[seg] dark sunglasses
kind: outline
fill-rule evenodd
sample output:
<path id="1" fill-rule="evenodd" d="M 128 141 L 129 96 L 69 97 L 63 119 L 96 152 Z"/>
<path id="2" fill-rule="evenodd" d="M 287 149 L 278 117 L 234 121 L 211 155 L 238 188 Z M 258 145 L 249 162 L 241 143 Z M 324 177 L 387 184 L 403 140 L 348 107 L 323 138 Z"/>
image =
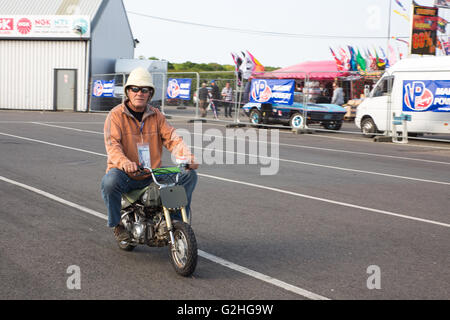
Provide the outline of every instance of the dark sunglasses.
<path id="1" fill-rule="evenodd" d="M 131 87 L 129 88 L 132 92 L 137 93 L 140 91 L 145 94 L 152 92 L 153 92 L 153 89 L 152 89 L 148 87 Z"/>

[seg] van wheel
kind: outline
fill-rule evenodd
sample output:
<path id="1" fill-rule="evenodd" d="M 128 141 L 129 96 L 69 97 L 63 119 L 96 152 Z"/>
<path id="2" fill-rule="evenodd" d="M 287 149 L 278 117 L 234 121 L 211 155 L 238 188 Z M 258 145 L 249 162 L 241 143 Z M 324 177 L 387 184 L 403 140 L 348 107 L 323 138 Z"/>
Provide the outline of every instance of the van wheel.
<path id="1" fill-rule="evenodd" d="M 364 136 L 368 138 L 372 138 L 376 135 L 374 134 L 379 132 L 372 118 L 366 118 L 362 120 L 361 125 L 361 130 Z"/>
<path id="2" fill-rule="evenodd" d="M 260 111 L 256 109 L 252 109 L 249 116 L 251 124 L 261 124 L 262 122 L 262 116 Z"/>
<path id="3" fill-rule="evenodd" d="M 291 117 L 289 123 L 290 127 L 294 129 L 299 129 L 303 127 L 304 122 L 304 118 L 302 114 L 298 113 L 294 113 Z"/>
<path id="4" fill-rule="evenodd" d="M 336 130 L 336 131 L 340 130 L 343 124 L 343 122 L 341 121 L 329 121 L 331 122 L 327 122 L 323 123 L 324 128 L 328 130 Z"/>

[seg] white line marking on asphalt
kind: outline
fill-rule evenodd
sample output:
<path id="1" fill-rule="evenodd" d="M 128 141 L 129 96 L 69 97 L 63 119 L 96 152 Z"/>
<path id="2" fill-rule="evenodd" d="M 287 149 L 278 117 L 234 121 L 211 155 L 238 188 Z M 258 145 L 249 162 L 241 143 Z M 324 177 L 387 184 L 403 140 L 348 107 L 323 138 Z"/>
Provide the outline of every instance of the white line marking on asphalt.
<path id="1" fill-rule="evenodd" d="M 357 139 L 352 139 L 332 136 L 328 135 L 312 134 L 308 134 L 303 136 L 314 138 L 317 137 L 322 138 L 326 138 L 338 140 L 351 141 L 363 143 L 373 143 L 373 141 L 369 139 L 363 139 L 365 140 Z M 362 136 L 362 133 L 358 131 L 343 131 L 345 130 L 337 131 L 321 129 L 320 133 L 321 132 L 329 132 L 335 134 L 345 134 L 350 135 L 350 134 Z M 406 147 L 416 147 L 436 149 L 446 150 L 450 150 L 450 148 L 443 147 L 431 146 L 418 145 L 409 143 L 402 146 Z M 223 127 L 227 124 L 232 124 L 235 122 L 225 121 L 227 120 L 218 122 L 212 119 L 206 119 L 212 121 L 212 123 L 204 123 L 204 125 L 219 126 Z M 288 131 L 280 130 L 281 134 L 293 136 L 292 132 Z M 192 117 L 186 117 L 175 115 L 171 115 L 174 117 L 184 118 L 191 119 L 195 119 Z M 278 128 L 283 127 L 274 125 L 265 127 L 269 129 L 272 128 Z M 439 139 L 438 142 L 450 142 L 447 140 Z M 427 141 L 426 137 L 425 139 L 419 139 L 419 141 Z M 240 122 L 244 124 L 250 125 L 250 123 L 244 122 Z M 221 124 L 220 122 L 226 122 L 225 124 Z M 432 142 L 434 140 L 429 140 Z M 313 130 L 316 128 L 312 128 Z"/>
<path id="2" fill-rule="evenodd" d="M 387 155 L 372 153 L 361 152 L 338 149 L 325 148 L 292 144 L 282 143 L 274 143 L 270 142 L 258 141 L 260 143 L 265 143 L 271 145 L 275 145 L 291 147 L 305 149 L 309 149 L 323 151 L 327 151 L 331 152 L 353 154 L 358 155 L 378 157 L 394 159 L 415 161 L 422 162 L 440 164 L 446 165 L 450 165 L 450 162 L 446 162 L 424 159 Z M 81 129 L 63 126 L 53 125 L 53 123 L 83 124 L 103 124 L 103 122 L 38 122 L 26 121 L 28 122 L 20 121 L 13 121 L 7 123 L 26 123 L 58 128 L 63 129 L 102 135 L 104 134 L 101 132 Z M 213 137 L 218 137 L 213 135 L 204 134 L 204 136 Z M 249 142 L 256 142 L 253 140 L 249 140 Z M 294 160 L 284 160 L 287 161 L 296 161 Z M 245 140 L 237 138 L 240 141 Z M 445 148 L 436 147 L 436 148 L 445 149 Z M 4 123 L 1 120 L 0 123 Z M 422 146 L 416 146 L 419 147 L 424 147 Z M 195 135 L 199 134 L 193 133 Z"/>
<path id="3" fill-rule="evenodd" d="M 364 142 L 364 140 L 350 139 L 346 138 L 334 137 L 324 135 L 314 134 L 313 135 L 309 134 L 310 135 L 305 135 L 312 138 L 318 137 L 319 138 L 327 138 L 331 139 L 342 140 L 358 142 Z M 407 144 L 403 144 L 402 147 L 416 147 L 434 149 L 446 150 L 450 150 L 450 148 L 445 147 L 431 146 L 412 144 L 413 143 L 409 143 Z M 450 141 L 446 140 L 437 140 L 438 142 L 442 142 L 447 143 Z M 373 141 L 369 139 L 366 140 L 369 140 L 365 143 L 373 143 Z M 396 144 L 386 144 L 388 145 L 397 146 Z M 422 140 L 419 141 L 426 141 L 426 139 Z M 428 141 L 433 142 L 433 139 Z"/>
<path id="4" fill-rule="evenodd" d="M 279 280 L 252 270 L 233 263 L 205 252 L 199 250 L 199 255 L 209 260 L 245 274 L 263 281 L 267 282 L 284 289 L 305 297 L 312 300 L 330 300 L 330 299 L 300 288 Z"/>
<path id="5" fill-rule="evenodd" d="M 33 124 L 44 126 L 52 127 L 57 128 L 69 130 L 80 132 L 93 133 L 91 134 L 103 135 L 103 132 L 94 131 L 82 129 L 75 128 L 69 127 L 60 126 L 47 123 L 35 122 L 30 122 Z"/>
<path id="6" fill-rule="evenodd" d="M 299 295 L 312 300 L 330 300 L 330 299 L 306 290 L 292 285 L 277 279 L 247 268 L 200 250 L 198 250 L 199 256 L 228 268 L 265 282 Z M 57 196 L 36 188 L 24 184 L 4 177 L 0 175 L 0 180 L 33 192 L 57 202 L 61 203 L 104 220 L 108 219 L 106 215 L 96 211 L 61 198 Z"/>
<path id="7" fill-rule="evenodd" d="M 277 161 L 287 162 L 292 163 L 305 165 L 310 166 L 319 167 L 337 170 L 353 172 L 373 175 L 377 175 L 394 178 L 410 180 L 429 183 L 448 185 L 450 185 L 450 182 L 446 182 L 431 180 L 409 177 L 396 175 L 376 172 L 360 170 L 340 167 L 311 163 L 294 160 L 285 159 L 269 157 L 237 152 L 225 151 L 218 150 L 206 148 L 190 147 L 194 149 L 199 149 L 209 151 L 214 151 L 220 153 L 220 152 L 231 153 L 238 155 L 242 155 L 252 157 L 267 159 Z"/>
<path id="8" fill-rule="evenodd" d="M 61 198 L 57 196 L 36 188 L 29 186 L 2 176 L 0 176 L 0 180 L 4 180 L 3 181 L 17 186 L 33 192 L 48 198 L 55 201 L 71 207 L 87 213 L 103 219 L 108 217 L 105 216 L 105 215 L 93 210 L 89 209 L 85 207 L 66 200 Z"/>
<path id="9" fill-rule="evenodd" d="M 278 143 L 258 141 L 258 143 L 265 143 L 271 145 L 275 145 L 306 149 L 310 149 L 322 151 L 328 151 L 332 152 L 354 154 L 359 155 L 381 157 L 394 159 L 415 161 L 448 165 L 450 165 L 450 162 L 445 162 L 418 158 L 404 157 L 388 155 L 372 153 L 361 152 L 338 149 L 335 149 L 309 146 L 283 143 Z M 54 122 L 26 122 L 29 123 L 64 129 L 77 131 L 86 132 L 97 134 L 104 134 L 102 132 L 85 130 L 69 127 L 52 125 L 50 124 Z M 408 144 L 410 145 L 402 145 L 402 147 L 410 147 L 412 146 L 426 148 L 432 148 L 444 150 L 450 150 L 449 148 L 428 146 L 414 145 Z M 214 137 L 218 137 L 214 135 L 203 134 L 205 136 Z M 349 140 L 354 141 L 361 142 L 360 140 Z M 249 140 L 249 142 L 256 142 L 253 140 Z M 245 139 L 236 139 L 241 141 Z M 199 134 L 193 133 L 195 135 Z"/>
<path id="10" fill-rule="evenodd" d="M 0 135 L 8 136 L 11 137 L 39 143 L 67 149 L 82 152 L 97 155 L 105 157 L 107 156 L 104 154 L 86 150 L 62 145 L 48 142 L 40 140 L 23 137 L 9 134 L 0 132 Z"/>
<path id="11" fill-rule="evenodd" d="M 193 149 L 198 149 L 202 150 L 211 151 L 230 153 L 238 155 L 242 155 L 252 157 L 262 158 L 270 160 L 292 163 L 310 166 L 326 168 L 336 170 L 346 171 L 360 173 L 364 174 L 377 175 L 394 178 L 403 179 L 436 184 L 450 185 L 450 182 L 437 181 L 433 180 L 417 178 L 397 175 L 354 169 L 325 165 L 294 160 L 278 158 L 269 157 L 231 151 L 213 150 L 206 148 L 200 148 L 194 146 Z M 99 135 L 103 135 L 103 133 L 92 131 L 60 126 L 44 124 L 40 123 L 35 123 L 35 124 L 64 129 L 76 131 L 80 132 L 84 132 L 91 133 Z M 213 135 L 204 135 L 206 136 L 217 137 Z M 426 159 L 421 161 L 427 161 Z M 240 140 L 243 141 L 243 139 Z"/>
<path id="12" fill-rule="evenodd" d="M 222 181 L 230 182 L 268 190 L 286 194 L 310 199 L 334 204 L 358 209 L 402 218 L 412 220 L 433 224 L 446 227 L 450 227 L 450 224 L 440 222 L 431 220 L 414 217 L 387 211 L 341 202 L 328 199 L 311 196 L 289 191 L 255 184 L 241 181 L 238 181 L 210 175 L 198 173 L 199 176 L 205 177 Z M 45 144 L 49 145 L 86 153 L 98 155 L 103 157 L 107 157 L 107 155 L 89 151 L 77 148 L 74 148 L 47 142 L 3 133 L 0 132 L 0 135 L 3 135 Z"/>
<path id="13" fill-rule="evenodd" d="M 423 222 L 446 227 L 449 228 L 450 224 L 440 222 L 421 218 L 414 217 L 387 211 L 366 207 L 338 201 L 322 198 L 307 195 L 275 188 L 264 186 L 246 182 L 240 181 L 204 174 L 197 174 L 200 176 L 218 180 L 240 184 L 248 186 L 272 191 L 309 199 L 325 202 L 333 204 L 372 212 L 392 216 L 398 217 L 411 220 Z"/>

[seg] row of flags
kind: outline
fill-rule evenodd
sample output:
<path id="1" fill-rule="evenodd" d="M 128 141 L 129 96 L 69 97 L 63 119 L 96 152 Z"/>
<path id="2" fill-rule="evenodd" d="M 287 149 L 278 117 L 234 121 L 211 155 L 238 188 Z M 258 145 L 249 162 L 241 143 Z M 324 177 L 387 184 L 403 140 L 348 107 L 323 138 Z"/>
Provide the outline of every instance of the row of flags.
<path id="1" fill-rule="evenodd" d="M 245 54 L 242 50 L 240 53 L 231 53 L 236 68 L 236 72 L 238 76 L 238 85 L 241 85 L 243 79 L 249 79 L 253 73 L 258 72 L 264 72 L 264 66 L 247 50 Z"/>
<path id="2" fill-rule="evenodd" d="M 437 44 L 438 48 L 442 50 L 446 55 L 450 55 L 450 35 L 449 37 L 448 35 L 446 40 L 445 37 L 439 37 L 437 41 Z"/>
<path id="3" fill-rule="evenodd" d="M 384 70 L 397 61 L 394 49 L 389 44 L 390 60 L 381 46 L 378 51 L 375 47 L 374 50 L 368 49 L 360 50 L 359 48 L 355 48 L 351 46 L 347 46 L 347 48 L 340 48 L 335 52 L 330 46 L 330 50 L 336 62 L 338 71 L 354 71 L 367 72 Z"/>
<path id="4" fill-rule="evenodd" d="M 388 47 L 388 56 L 382 47 L 378 49 L 374 48 L 373 51 L 369 49 L 360 50 L 359 48 L 355 48 L 351 46 L 347 46 L 347 49 L 342 47 L 335 51 L 330 47 L 331 53 L 336 63 L 338 71 L 351 71 L 368 72 L 384 70 L 395 64 L 399 60 L 403 58 L 403 54 L 401 53 L 397 54 L 395 50 L 389 42 Z M 448 35 L 447 38 L 441 37 L 437 40 L 437 45 L 446 55 L 450 55 L 450 38 Z M 391 38 L 409 45 L 409 43 L 405 40 L 394 37 Z"/>

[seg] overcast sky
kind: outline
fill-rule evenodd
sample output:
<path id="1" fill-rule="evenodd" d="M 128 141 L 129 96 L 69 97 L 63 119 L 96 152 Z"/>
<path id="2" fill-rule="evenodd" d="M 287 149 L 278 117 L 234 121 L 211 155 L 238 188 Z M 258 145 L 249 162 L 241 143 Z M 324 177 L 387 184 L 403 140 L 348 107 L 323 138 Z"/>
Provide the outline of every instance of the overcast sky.
<path id="1" fill-rule="evenodd" d="M 361 49 L 387 47 L 389 12 L 389 1 L 393 9 L 410 16 L 411 0 L 399 0 L 406 6 L 406 12 L 393 0 L 232 0 L 225 1 L 200 0 L 123 0 L 134 36 L 140 42 L 135 51 L 135 56 L 155 57 L 173 62 L 181 62 L 190 61 L 200 63 L 216 62 L 222 64 L 234 64 L 230 52 L 249 51 L 265 66 L 285 67 L 305 61 L 332 60 L 329 47 L 336 49 L 340 46 L 357 46 Z M 391 36 L 408 36 L 410 32 L 410 23 L 402 16 L 391 13 Z M 390 40 L 393 47 L 406 54 L 406 45 L 401 42 Z M 419 5 L 432 5 L 435 0 L 415 0 Z M 447 9 L 440 9 L 443 17 L 449 20 L 450 14 Z M 188 23 L 180 23 L 161 20 L 156 18 L 173 20 Z M 375 37 L 368 40 L 362 37 Z M 152 16 L 147 17 L 138 14 Z"/>

